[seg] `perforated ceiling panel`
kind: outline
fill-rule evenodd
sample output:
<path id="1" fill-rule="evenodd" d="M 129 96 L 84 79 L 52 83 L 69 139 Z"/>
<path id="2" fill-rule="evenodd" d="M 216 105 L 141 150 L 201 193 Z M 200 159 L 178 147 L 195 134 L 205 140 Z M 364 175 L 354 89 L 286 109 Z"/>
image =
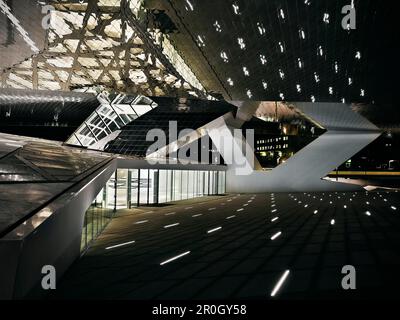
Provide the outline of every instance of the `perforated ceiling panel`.
<path id="1" fill-rule="evenodd" d="M 193 41 L 200 51 L 231 99 L 355 102 L 391 101 L 393 96 L 394 80 L 393 62 L 398 61 L 391 49 L 395 34 L 393 15 L 390 3 L 366 0 L 359 1 L 307 0 L 271 0 L 267 1 L 255 0 L 215 1 L 205 0 L 168 1 L 167 11 L 174 18 L 180 32 L 189 32 Z M 342 7 L 353 3 L 356 15 L 356 30 L 342 29 Z M 184 39 L 178 35 L 170 35 L 190 66 L 197 62 L 191 60 L 191 54 Z"/>

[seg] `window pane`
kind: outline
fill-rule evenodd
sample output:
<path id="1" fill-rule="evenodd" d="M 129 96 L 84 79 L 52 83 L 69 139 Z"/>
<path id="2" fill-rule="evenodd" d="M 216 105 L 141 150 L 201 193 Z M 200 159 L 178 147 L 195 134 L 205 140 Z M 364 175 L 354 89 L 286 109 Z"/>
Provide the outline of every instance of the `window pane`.
<path id="1" fill-rule="evenodd" d="M 137 169 L 131 169 L 131 181 L 130 185 L 131 191 L 131 200 L 130 198 L 131 203 L 131 207 L 133 207 L 137 206 L 138 198 L 138 182 L 139 184 L 138 178 L 139 170 Z"/>
<path id="2" fill-rule="evenodd" d="M 181 171 L 179 170 L 174 170 L 174 195 L 173 199 L 174 201 L 183 199 L 182 198 L 181 181 Z"/>
<path id="3" fill-rule="evenodd" d="M 159 197 L 158 202 L 161 203 L 167 202 L 167 179 L 168 173 L 167 175 L 167 170 L 159 170 Z"/>
<path id="4" fill-rule="evenodd" d="M 140 204 L 147 204 L 148 202 L 148 196 L 149 176 L 149 170 L 147 169 L 141 169 L 140 172 L 140 195 L 139 200 L 140 198 Z"/>
<path id="5" fill-rule="evenodd" d="M 189 199 L 194 197 L 195 177 L 194 173 L 194 171 L 190 170 L 189 172 L 188 170 L 188 197 Z"/>
<path id="6" fill-rule="evenodd" d="M 127 201 L 128 199 L 127 194 L 127 190 L 128 182 L 127 184 L 128 174 L 128 170 L 126 169 L 118 169 L 117 172 L 117 206 L 116 204 L 117 209 L 126 208 L 127 208 Z"/>

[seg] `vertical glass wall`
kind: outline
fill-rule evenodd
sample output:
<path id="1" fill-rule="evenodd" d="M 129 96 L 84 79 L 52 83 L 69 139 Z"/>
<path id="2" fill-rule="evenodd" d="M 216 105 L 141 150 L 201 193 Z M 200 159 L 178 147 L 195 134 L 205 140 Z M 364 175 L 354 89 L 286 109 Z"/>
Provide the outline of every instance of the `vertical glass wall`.
<path id="1" fill-rule="evenodd" d="M 108 208 L 106 190 L 108 188 L 103 188 L 87 210 L 85 214 L 83 227 L 81 241 L 81 251 L 83 251 L 88 247 L 92 240 L 94 240 L 105 227 L 111 219 L 113 215 L 113 209 Z"/>
<path id="2" fill-rule="evenodd" d="M 225 194 L 225 171 L 219 171 L 177 170 L 151 169 L 118 169 L 112 176 L 95 199 L 85 214 L 81 242 L 81 251 L 84 251 L 106 226 L 113 216 L 115 210 L 120 209 L 135 207 L 142 205 L 149 205 L 174 201 L 189 199 L 203 196 L 221 194 Z"/>
<path id="3" fill-rule="evenodd" d="M 130 208 L 145 205 L 149 205 L 174 201 L 184 200 L 203 196 L 221 194 L 225 194 L 225 171 L 176 170 L 152 169 L 118 169 L 107 183 L 104 193 L 104 203 L 107 208 L 116 209 Z"/>

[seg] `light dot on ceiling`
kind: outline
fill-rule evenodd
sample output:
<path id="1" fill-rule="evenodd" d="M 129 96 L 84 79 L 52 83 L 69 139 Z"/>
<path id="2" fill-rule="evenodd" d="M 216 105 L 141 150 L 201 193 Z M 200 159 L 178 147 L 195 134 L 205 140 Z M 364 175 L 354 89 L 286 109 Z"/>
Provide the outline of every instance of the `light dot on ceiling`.
<path id="1" fill-rule="evenodd" d="M 319 83 L 320 81 L 319 75 L 315 72 L 314 73 L 314 78 L 316 83 Z"/>
<path id="2" fill-rule="evenodd" d="M 283 53 L 284 51 L 284 47 L 282 43 L 282 42 L 277 43 L 279 44 L 280 51 Z"/>
<path id="3" fill-rule="evenodd" d="M 303 39 L 304 41 L 305 37 L 305 33 L 303 29 L 299 29 L 299 35 L 300 39 Z"/>
<path id="4" fill-rule="evenodd" d="M 232 5 L 233 9 L 235 14 L 238 15 L 240 15 L 239 6 L 235 3 L 233 4 Z"/>
<path id="5" fill-rule="evenodd" d="M 279 75 L 282 80 L 284 79 L 285 75 L 283 71 L 281 70 L 283 69 L 279 69 Z"/>
<path id="6" fill-rule="evenodd" d="M 226 53 L 227 52 L 221 51 L 220 56 L 226 64 L 227 62 L 228 64 L 229 60 L 228 57 Z"/>
<path id="7" fill-rule="evenodd" d="M 189 11 L 193 11 L 194 9 L 193 5 L 192 4 L 189 0 L 185 0 L 187 5 L 185 7 L 186 10 Z"/>
<path id="8" fill-rule="evenodd" d="M 237 41 L 238 39 L 238 43 L 240 47 L 240 49 L 244 50 L 246 47 L 245 43 L 243 38 L 238 38 Z"/>
<path id="9" fill-rule="evenodd" d="M 262 65 L 265 65 L 267 62 L 267 60 L 265 56 L 266 55 L 260 54 L 260 60 Z"/>
<path id="10" fill-rule="evenodd" d="M 327 24 L 329 24 L 329 13 L 324 13 L 323 18 L 323 22 Z"/>
<path id="11" fill-rule="evenodd" d="M 263 80 L 262 79 L 262 84 L 264 89 L 266 90 L 268 86 L 267 82 Z"/>
<path id="12" fill-rule="evenodd" d="M 260 34 L 260 35 L 264 35 L 266 33 L 266 29 L 264 27 L 262 23 L 258 22 L 257 23 L 257 27 Z"/>
<path id="13" fill-rule="evenodd" d="M 284 20 L 285 19 L 285 15 L 283 10 L 282 7 L 279 11 L 279 17 Z"/>
<path id="14" fill-rule="evenodd" d="M 197 37 L 197 43 L 199 47 L 204 47 L 205 45 L 204 39 L 199 35 Z"/>
<path id="15" fill-rule="evenodd" d="M 323 50 L 322 46 L 319 46 L 317 52 L 318 55 L 323 56 Z"/>
<path id="16" fill-rule="evenodd" d="M 213 25 L 214 26 L 216 31 L 218 32 L 222 32 L 222 30 L 221 26 L 217 20 L 216 20 Z"/>
<path id="17" fill-rule="evenodd" d="M 301 70 L 303 67 L 303 63 L 301 59 L 300 58 L 296 59 L 298 60 L 298 65 Z"/>

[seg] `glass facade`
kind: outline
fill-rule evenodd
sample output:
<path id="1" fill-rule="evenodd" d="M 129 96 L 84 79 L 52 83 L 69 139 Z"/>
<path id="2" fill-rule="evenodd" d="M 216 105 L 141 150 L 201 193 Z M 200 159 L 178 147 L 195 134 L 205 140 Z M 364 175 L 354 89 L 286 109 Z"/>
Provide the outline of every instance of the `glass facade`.
<path id="1" fill-rule="evenodd" d="M 158 169 L 118 169 L 107 183 L 104 189 L 104 201 L 105 208 L 112 209 L 118 209 L 135 207 L 143 205 L 148 205 L 189 199 L 203 196 L 221 194 L 225 194 L 225 171 L 176 170 Z"/>
<path id="2" fill-rule="evenodd" d="M 85 214 L 81 240 L 81 251 L 84 251 L 90 245 L 91 241 L 95 239 L 105 227 L 111 219 L 113 217 L 114 211 L 113 209 L 107 207 L 108 201 L 107 199 L 106 188 L 103 188 L 98 195 L 89 208 Z"/>
<path id="3" fill-rule="evenodd" d="M 174 170 L 160 169 L 118 169 L 108 181 L 86 212 L 85 215 L 81 241 L 81 251 L 84 251 L 90 244 L 100 233 L 115 214 L 115 210 L 135 207 L 143 205 L 150 205 L 174 201 L 184 200 L 203 196 L 221 194 L 225 194 L 225 171 Z"/>

